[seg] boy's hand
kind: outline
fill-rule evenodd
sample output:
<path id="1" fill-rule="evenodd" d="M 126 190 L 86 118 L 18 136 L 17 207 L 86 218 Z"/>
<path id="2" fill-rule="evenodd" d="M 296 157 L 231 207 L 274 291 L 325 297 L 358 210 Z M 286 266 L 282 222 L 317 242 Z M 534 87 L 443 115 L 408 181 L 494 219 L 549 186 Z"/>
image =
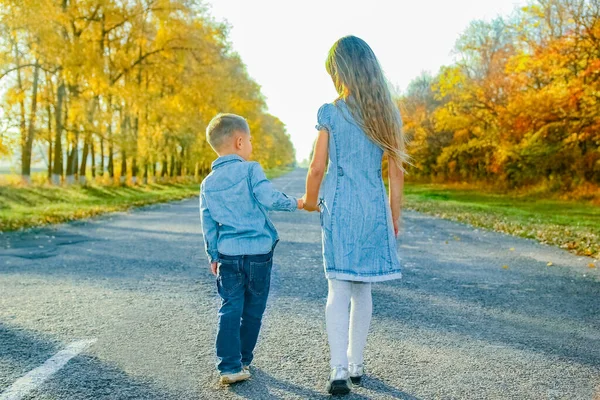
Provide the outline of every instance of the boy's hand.
<path id="1" fill-rule="evenodd" d="M 214 263 L 211 263 L 210 267 L 212 274 L 216 276 L 217 274 L 217 267 L 218 263 L 216 262 L 212 262 Z"/>
<path id="2" fill-rule="evenodd" d="M 299 200 L 298 198 L 297 204 L 297 208 L 299 209 L 303 209 L 304 207 L 304 200 L 305 199 L 301 198 Z"/>

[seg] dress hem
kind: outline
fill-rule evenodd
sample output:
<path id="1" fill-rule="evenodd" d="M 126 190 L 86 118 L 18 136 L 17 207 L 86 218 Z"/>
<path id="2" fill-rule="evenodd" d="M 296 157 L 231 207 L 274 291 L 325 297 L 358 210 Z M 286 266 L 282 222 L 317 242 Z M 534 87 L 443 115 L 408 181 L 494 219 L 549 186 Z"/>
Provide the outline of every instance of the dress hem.
<path id="1" fill-rule="evenodd" d="M 378 282 L 391 280 L 402 279 L 402 272 L 397 272 L 393 273 L 384 275 L 364 276 L 357 275 L 340 272 L 326 270 L 325 275 L 327 279 L 332 279 L 345 281 L 368 282 Z"/>

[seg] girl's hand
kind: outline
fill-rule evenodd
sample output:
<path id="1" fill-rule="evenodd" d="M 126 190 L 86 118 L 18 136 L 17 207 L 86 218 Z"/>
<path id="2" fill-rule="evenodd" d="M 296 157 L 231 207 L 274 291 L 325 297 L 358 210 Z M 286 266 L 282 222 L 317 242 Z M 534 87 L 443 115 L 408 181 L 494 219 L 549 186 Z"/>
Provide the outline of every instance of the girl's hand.
<path id="1" fill-rule="evenodd" d="M 400 229 L 400 218 L 397 219 L 393 221 L 394 231 L 395 236 L 398 237 Z"/>
<path id="2" fill-rule="evenodd" d="M 216 276 L 217 274 L 217 267 L 218 263 L 216 262 L 212 262 L 214 263 L 211 263 L 210 267 L 212 274 Z"/>
<path id="3" fill-rule="evenodd" d="M 319 208 L 317 203 L 315 201 L 314 203 L 306 201 L 306 193 L 302 198 L 303 203 L 304 207 L 303 208 L 304 210 L 309 212 L 320 211 L 320 208 Z"/>
<path id="4" fill-rule="evenodd" d="M 314 204 L 305 204 L 304 206 L 304 210 L 310 212 L 320 211 L 320 209 L 316 203 Z"/>

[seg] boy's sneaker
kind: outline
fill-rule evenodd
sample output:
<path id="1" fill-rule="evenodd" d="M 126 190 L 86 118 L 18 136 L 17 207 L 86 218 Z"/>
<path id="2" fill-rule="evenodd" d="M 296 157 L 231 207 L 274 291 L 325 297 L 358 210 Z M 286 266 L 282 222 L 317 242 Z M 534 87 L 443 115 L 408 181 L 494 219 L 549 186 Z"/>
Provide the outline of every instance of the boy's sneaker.
<path id="1" fill-rule="evenodd" d="M 226 374 L 222 374 L 220 377 L 220 383 L 223 384 L 230 384 L 242 381 L 249 379 L 251 375 L 249 371 L 245 369 L 242 369 L 241 371 L 234 373 Z"/>
<path id="2" fill-rule="evenodd" d="M 328 383 L 326 388 L 328 393 L 332 395 L 344 395 L 350 393 L 349 376 L 348 370 L 341 366 L 337 366 L 333 368 L 332 367 Z"/>
<path id="3" fill-rule="evenodd" d="M 361 383 L 362 376 L 364 375 L 364 364 L 358 364 L 350 363 L 348 369 L 350 378 L 353 384 L 358 385 Z"/>
<path id="4" fill-rule="evenodd" d="M 242 366 L 243 370 L 250 372 L 250 366 L 248 365 L 244 365 Z"/>

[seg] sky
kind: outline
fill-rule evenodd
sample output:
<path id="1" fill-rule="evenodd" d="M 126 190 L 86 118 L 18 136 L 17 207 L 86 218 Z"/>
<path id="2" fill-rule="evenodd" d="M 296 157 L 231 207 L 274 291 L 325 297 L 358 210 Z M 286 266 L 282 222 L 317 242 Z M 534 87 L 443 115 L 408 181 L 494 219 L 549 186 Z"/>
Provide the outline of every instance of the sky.
<path id="1" fill-rule="evenodd" d="M 441 66 L 452 64 L 454 43 L 472 20 L 482 19 L 489 20 L 499 15 L 509 15 L 515 8 L 527 4 L 525 0 L 313 0 L 298 1 L 270 0 L 207 0 L 211 14 L 218 21 L 226 21 L 231 27 L 229 36 L 234 50 L 238 52 L 246 65 L 249 75 L 260 85 L 267 101 L 268 111 L 283 121 L 295 147 L 298 161 L 308 158 L 316 133 L 315 127 L 317 110 L 322 104 L 333 101 L 337 96 L 330 78 L 325 69 L 325 59 L 329 49 L 338 38 L 351 34 L 360 37 L 372 47 L 392 85 L 404 91 L 410 81 L 425 71 L 435 74 Z"/>

